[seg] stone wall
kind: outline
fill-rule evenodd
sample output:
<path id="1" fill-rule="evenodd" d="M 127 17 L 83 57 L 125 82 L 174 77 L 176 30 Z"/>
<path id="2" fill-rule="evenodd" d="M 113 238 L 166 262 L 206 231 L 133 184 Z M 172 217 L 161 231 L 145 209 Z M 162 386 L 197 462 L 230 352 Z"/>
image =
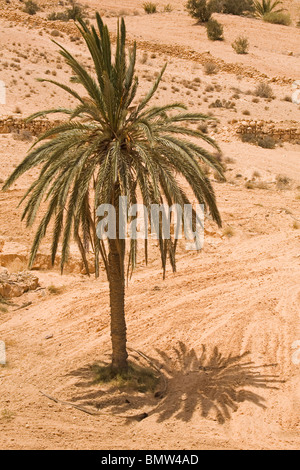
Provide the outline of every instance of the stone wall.
<path id="1" fill-rule="evenodd" d="M 45 119 L 37 119 L 31 122 L 26 122 L 24 119 L 15 117 L 9 117 L 0 119 L 0 134 L 5 134 L 14 132 L 19 133 L 24 130 L 29 131 L 32 135 L 37 136 L 44 132 L 48 130 L 55 125 L 59 124 L 60 121 L 56 120 L 57 121 L 49 121 Z"/>
<path id="2" fill-rule="evenodd" d="M 281 141 L 300 142 L 300 123 L 296 121 L 283 122 L 263 121 L 242 121 L 236 124 L 236 131 L 238 135 L 248 134 L 256 136 L 262 136 L 267 135 L 272 137 L 276 140 Z"/>

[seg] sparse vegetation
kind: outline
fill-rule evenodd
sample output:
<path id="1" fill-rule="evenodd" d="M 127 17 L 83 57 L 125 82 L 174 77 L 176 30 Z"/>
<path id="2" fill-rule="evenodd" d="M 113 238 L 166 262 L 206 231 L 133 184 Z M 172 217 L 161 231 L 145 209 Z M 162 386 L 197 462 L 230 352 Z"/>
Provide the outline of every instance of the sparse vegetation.
<path id="1" fill-rule="evenodd" d="M 215 62 L 209 61 L 210 62 L 206 62 L 204 66 L 204 72 L 206 75 L 210 75 L 217 74 L 219 70 L 219 68 L 217 64 Z"/>
<path id="2" fill-rule="evenodd" d="M 31 15 L 35 15 L 40 9 L 40 7 L 38 5 L 38 4 L 31 0 L 28 0 L 25 4 L 23 11 L 28 14 Z"/>
<path id="3" fill-rule="evenodd" d="M 12 421 L 15 417 L 15 413 L 7 409 L 5 409 L 1 411 L 0 417 L 0 421 L 8 422 Z"/>
<path id="4" fill-rule="evenodd" d="M 227 236 L 225 237 L 230 238 L 234 236 L 235 232 L 233 228 L 234 227 L 232 227 L 228 225 L 229 226 L 226 226 L 223 230 L 223 236 Z"/>
<path id="5" fill-rule="evenodd" d="M 283 11 L 283 9 L 277 9 L 281 4 L 282 6 L 282 1 L 278 0 L 264 0 L 258 1 L 260 0 L 254 0 L 255 14 L 257 16 L 261 18 L 263 18 L 266 14 L 273 13 L 273 12 L 278 13 Z"/>
<path id="6" fill-rule="evenodd" d="M 99 384 L 108 384 L 111 386 L 121 390 L 128 389 L 142 393 L 154 392 L 158 385 L 160 380 L 158 375 L 151 368 L 145 368 L 131 362 L 128 363 L 128 371 L 116 373 L 112 370 L 109 364 L 94 364 L 91 368 L 95 376 L 94 383 Z"/>
<path id="7" fill-rule="evenodd" d="M 296 230 L 300 229 L 300 223 L 298 221 L 294 221 L 292 226 L 294 230 Z"/>
<path id="8" fill-rule="evenodd" d="M 86 15 L 84 7 L 77 3 L 76 0 L 70 0 L 70 4 L 71 8 L 67 9 L 67 11 L 68 19 L 76 21 L 76 20 L 83 19 Z"/>
<path id="9" fill-rule="evenodd" d="M 265 82 L 260 82 L 255 89 L 254 94 L 259 97 L 264 98 L 273 98 L 274 96 L 273 91 L 271 86 Z"/>
<path id="10" fill-rule="evenodd" d="M 168 4 L 163 7 L 163 11 L 166 13 L 171 13 L 173 10 L 173 8 L 171 4 Z"/>
<path id="11" fill-rule="evenodd" d="M 47 19 L 50 21 L 62 21 L 67 22 L 71 20 L 75 20 L 74 21 L 85 18 L 87 16 L 86 12 L 86 8 L 79 4 L 74 0 L 70 0 L 69 2 L 70 4 L 70 8 L 63 12 L 53 12 L 48 15 Z"/>
<path id="12" fill-rule="evenodd" d="M 31 142 L 33 138 L 33 136 L 32 134 L 29 130 L 23 129 L 18 132 L 14 132 L 12 133 L 14 140 L 22 141 L 27 142 Z"/>
<path id="13" fill-rule="evenodd" d="M 47 17 L 48 21 L 69 21 L 69 17 L 67 13 L 68 12 L 51 12 Z"/>
<path id="14" fill-rule="evenodd" d="M 280 174 L 276 176 L 276 188 L 280 190 L 286 189 L 290 186 L 291 180 L 285 175 Z"/>
<path id="15" fill-rule="evenodd" d="M 276 146 L 276 140 L 271 136 L 265 135 L 267 136 L 261 136 L 257 138 L 257 145 L 265 149 L 274 149 Z"/>
<path id="16" fill-rule="evenodd" d="M 289 13 L 279 12 L 273 12 L 266 14 L 263 16 L 263 20 L 266 22 L 274 24 L 283 25 L 287 26 L 291 25 L 291 18 Z"/>
<path id="17" fill-rule="evenodd" d="M 234 49 L 237 54 L 247 54 L 248 52 L 249 46 L 249 42 L 247 38 L 243 36 L 239 36 L 239 37 L 235 39 L 235 40 L 232 44 L 232 48 Z"/>
<path id="18" fill-rule="evenodd" d="M 186 4 L 186 8 L 190 15 L 194 18 L 200 23 L 204 23 L 209 21 L 213 12 L 209 2 L 206 0 L 188 0 Z"/>
<path id="19" fill-rule="evenodd" d="M 271 136 L 265 135 L 261 136 L 257 136 L 253 134 L 249 133 L 241 134 L 241 138 L 242 142 L 248 143 L 259 146 L 265 149 L 273 149 L 275 148 L 277 143 L 275 139 Z"/>
<path id="20" fill-rule="evenodd" d="M 157 4 L 156 4 L 152 2 L 147 2 L 143 4 L 144 11 L 148 14 L 153 14 L 157 12 Z"/>
<path id="21" fill-rule="evenodd" d="M 207 35 L 210 40 L 215 41 L 219 40 L 219 41 L 224 39 L 223 34 L 223 27 L 218 21 L 214 19 L 211 19 L 207 22 L 206 27 L 207 31 Z"/>
<path id="22" fill-rule="evenodd" d="M 65 286 L 56 286 L 52 284 L 48 288 L 48 292 L 52 295 L 59 295 L 65 292 L 66 289 Z"/>
<path id="23" fill-rule="evenodd" d="M 248 13 L 254 12 L 254 7 L 253 0 L 224 0 L 223 3 L 223 7 L 222 12 L 226 14 L 241 15 Z"/>

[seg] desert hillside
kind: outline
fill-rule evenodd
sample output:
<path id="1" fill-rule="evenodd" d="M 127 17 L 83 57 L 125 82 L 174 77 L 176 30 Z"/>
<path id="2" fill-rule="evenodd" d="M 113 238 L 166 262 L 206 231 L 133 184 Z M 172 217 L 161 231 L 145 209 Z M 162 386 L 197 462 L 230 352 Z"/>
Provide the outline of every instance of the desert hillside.
<path id="1" fill-rule="evenodd" d="M 158 13 L 145 14 L 142 0 L 86 0 L 85 14 L 92 24 L 98 7 L 114 43 L 118 17 L 125 17 L 129 46 L 137 42 L 138 100 L 147 93 L 164 64 L 169 64 L 153 102 L 162 105 L 171 102 L 183 102 L 193 111 L 211 115 L 201 130 L 219 143 L 226 172 L 225 183 L 216 174 L 210 173 L 223 223 L 222 229 L 206 219 L 205 243 L 201 252 L 186 251 L 184 241 L 179 243 L 176 274 L 169 267 L 163 281 L 158 248 L 154 242 L 150 246 L 148 266 L 141 251 L 137 267 L 126 289 L 126 316 L 131 356 L 142 361 L 139 351 L 156 361 L 167 372 L 168 384 L 163 397 L 95 384 L 92 365 L 108 358 L 110 353 L 110 320 L 108 284 L 103 269 L 98 280 L 86 275 L 75 242 L 65 274 L 60 275 L 59 267 L 50 263 L 51 233 L 45 237 L 31 275 L 38 278 L 38 284 L 20 294 L 18 288 L 10 298 L 0 295 L 0 341 L 5 341 L 7 364 L 0 367 L 0 449 L 300 449 L 300 361 L 297 349 L 300 339 L 300 125 L 300 105 L 292 101 L 292 83 L 300 78 L 300 4 L 297 0 L 284 2 L 292 17 L 291 26 L 272 24 L 254 18 L 220 14 L 212 15 L 224 26 L 224 41 L 209 41 L 205 28 L 188 15 L 181 0 L 157 1 Z M 50 21 L 49 14 L 66 9 L 67 2 L 36 0 L 41 9 L 34 15 L 24 13 L 20 1 L 0 1 L 0 80 L 6 84 L 6 104 L 0 104 L 0 186 L 24 158 L 36 138 L 34 126 L 23 126 L 23 119 L 32 113 L 57 106 L 70 107 L 76 102 L 53 85 L 35 80 L 46 77 L 69 85 L 72 73 L 60 56 L 55 41 L 61 44 L 90 69 L 91 59 L 73 21 Z M 21 178 L 6 192 L 0 192 L 0 287 L 12 275 L 26 271 L 34 230 L 27 228 L 21 218 L 23 206 L 18 206 L 22 197 L 39 174 L 34 169 Z M 249 38 L 248 54 L 236 54 L 231 44 L 241 35 Z M 148 416 L 141 420 L 133 418 L 144 413 Z M 57 404 L 44 394 L 57 399 Z"/>

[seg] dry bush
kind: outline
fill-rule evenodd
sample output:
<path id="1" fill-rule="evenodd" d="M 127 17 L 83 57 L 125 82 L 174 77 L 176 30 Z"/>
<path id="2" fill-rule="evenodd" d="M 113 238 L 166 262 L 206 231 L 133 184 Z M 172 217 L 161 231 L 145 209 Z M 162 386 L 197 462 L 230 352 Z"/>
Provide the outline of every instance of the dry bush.
<path id="1" fill-rule="evenodd" d="M 286 175 L 282 175 L 280 174 L 276 176 L 276 189 L 282 190 L 284 189 L 288 189 L 290 186 L 291 181 Z"/>
<path id="2" fill-rule="evenodd" d="M 210 19 L 213 11 L 210 5 L 210 2 L 206 0 L 188 0 L 185 6 L 188 12 L 192 18 L 195 18 L 199 23 L 208 22 Z"/>
<path id="3" fill-rule="evenodd" d="M 24 129 L 18 132 L 13 132 L 12 135 L 14 140 L 27 142 L 31 142 L 33 138 L 33 136 L 29 130 Z"/>
<path id="4" fill-rule="evenodd" d="M 207 75 L 217 74 L 219 72 L 219 68 L 217 64 L 211 61 L 205 63 L 204 68 L 204 73 Z"/>
<path id="5" fill-rule="evenodd" d="M 263 98 L 274 98 L 274 96 L 273 91 L 271 86 L 265 82 L 262 82 L 258 84 L 254 91 L 255 95 L 260 97 Z"/>
<path id="6" fill-rule="evenodd" d="M 289 13 L 281 12 L 271 12 L 264 15 L 263 18 L 264 21 L 269 23 L 283 25 L 287 26 L 291 25 L 291 18 Z"/>
<path id="7" fill-rule="evenodd" d="M 30 0 L 26 2 L 25 1 L 25 6 L 23 10 L 26 13 L 30 15 L 35 15 L 40 9 L 40 7 L 34 1 Z"/>
<path id="8" fill-rule="evenodd" d="M 249 46 L 249 42 L 247 38 L 243 36 L 239 36 L 239 37 L 235 39 L 235 40 L 232 44 L 232 48 L 234 49 L 237 54 L 247 54 L 248 52 Z"/>
<path id="9" fill-rule="evenodd" d="M 171 4 L 168 4 L 164 6 L 163 11 L 169 13 L 173 11 L 173 8 Z"/>
<path id="10" fill-rule="evenodd" d="M 274 149 L 276 146 L 276 140 L 272 137 L 267 135 L 265 136 L 261 136 L 257 138 L 257 145 L 265 149 Z"/>
<path id="11" fill-rule="evenodd" d="M 218 21 L 214 19 L 210 19 L 207 23 L 206 27 L 208 39 L 212 40 L 213 41 L 222 40 L 220 41 L 224 40 L 223 33 L 224 28 L 223 27 Z"/>
<path id="12" fill-rule="evenodd" d="M 232 227 L 228 225 L 228 226 L 223 229 L 223 236 L 227 236 L 225 237 L 230 238 L 234 236 L 235 232 L 233 228 L 234 227 Z"/>
<path id="13" fill-rule="evenodd" d="M 146 64 L 148 60 L 148 56 L 147 52 L 144 52 L 142 58 L 141 57 L 141 62 L 142 64 Z"/>
<path id="14" fill-rule="evenodd" d="M 294 221 L 293 224 L 293 229 L 297 229 L 296 230 L 300 229 L 300 223 L 296 221 Z"/>
<path id="15" fill-rule="evenodd" d="M 48 288 L 48 292 L 53 295 L 59 295 L 65 292 L 66 291 L 66 287 L 64 286 L 59 286 L 59 287 L 52 284 Z"/>
<path id="16" fill-rule="evenodd" d="M 242 15 L 246 13 L 252 13 L 254 10 L 253 0 L 223 0 L 223 13 L 228 14 L 238 15 Z"/>
<path id="17" fill-rule="evenodd" d="M 153 14 L 157 12 L 157 4 L 151 2 L 147 2 L 143 4 L 144 11 L 148 14 Z"/>

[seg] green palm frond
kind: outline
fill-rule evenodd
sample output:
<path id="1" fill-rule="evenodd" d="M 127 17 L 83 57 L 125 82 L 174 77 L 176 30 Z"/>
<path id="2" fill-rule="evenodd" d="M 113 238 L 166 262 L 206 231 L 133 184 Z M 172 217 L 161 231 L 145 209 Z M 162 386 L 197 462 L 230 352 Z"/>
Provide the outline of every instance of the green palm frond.
<path id="1" fill-rule="evenodd" d="M 141 200 L 148 209 L 151 204 L 178 204 L 182 207 L 190 202 L 182 181 L 189 187 L 195 199 L 202 204 L 215 222 L 220 226 L 221 220 L 213 187 L 203 170 L 203 165 L 208 165 L 223 178 L 223 167 L 212 151 L 220 149 L 214 140 L 194 128 L 197 123 L 212 118 L 201 113 L 190 113 L 184 104 L 176 103 L 159 106 L 149 105 L 162 79 L 166 64 L 161 71 L 149 92 L 138 102 L 136 98 L 138 87 L 138 79 L 135 74 L 136 56 L 136 44 L 126 53 L 126 30 L 123 18 L 119 23 L 115 53 L 112 53 L 109 32 L 98 13 L 95 26 L 89 26 L 81 19 L 77 25 L 89 51 L 94 65 L 93 73 L 89 73 L 79 61 L 62 46 L 57 43 L 61 55 L 71 69 L 74 81 L 84 88 L 83 94 L 68 86 L 52 80 L 41 80 L 60 88 L 77 101 L 73 109 L 61 107 L 37 112 L 29 117 L 29 121 L 42 116 L 58 113 L 65 115 L 65 120 L 46 132 L 38 138 L 23 161 L 14 171 L 2 188 L 6 191 L 21 175 L 34 168 L 39 168 L 39 176 L 31 185 L 21 201 L 25 203 L 23 217 L 28 227 L 34 223 L 40 211 L 41 205 L 45 208 L 36 233 L 31 252 L 30 263 L 32 265 L 51 222 L 52 237 L 51 256 L 53 264 L 61 245 L 61 270 L 67 262 L 72 239 L 76 241 L 88 272 L 87 253 L 92 249 L 95 259 L 95 273 L 99 276 L 99 259 L 103 260 L 105 268 L 108 269 L 106 242 L 98 239 L 96 233 L 98 218 L 96 213 L 99 205 L 105 203 L 117 205 L 119 196 L 127 196 L 129 205 Z M 165 274 L 167 258 L 175 271 L 176 241 L 164 240 L 160 231 L 159 240 L 162 266 Z M 127 273 L 131 274 L 136 264 L 138 243 L 131 239 L 129 249 Z M 125 240 L 117 240 L 118 249 L 123 260 L 127 251 Z M 148 244 L 145 240 L 145 258 L 148 259 Z"/>
<path id="2" fill-rule="evenodd" d="M 260 0 L 254 0 L 254 4 L 256 16 L 261 17 L 272 12 L 274 12 L 278 13 L 284 11 L 284 9 L 283 8 L 277 9 L 278 6 L 282 5 L 282 1 L 278 0 L 264 0 L 258 1 Z"/>

